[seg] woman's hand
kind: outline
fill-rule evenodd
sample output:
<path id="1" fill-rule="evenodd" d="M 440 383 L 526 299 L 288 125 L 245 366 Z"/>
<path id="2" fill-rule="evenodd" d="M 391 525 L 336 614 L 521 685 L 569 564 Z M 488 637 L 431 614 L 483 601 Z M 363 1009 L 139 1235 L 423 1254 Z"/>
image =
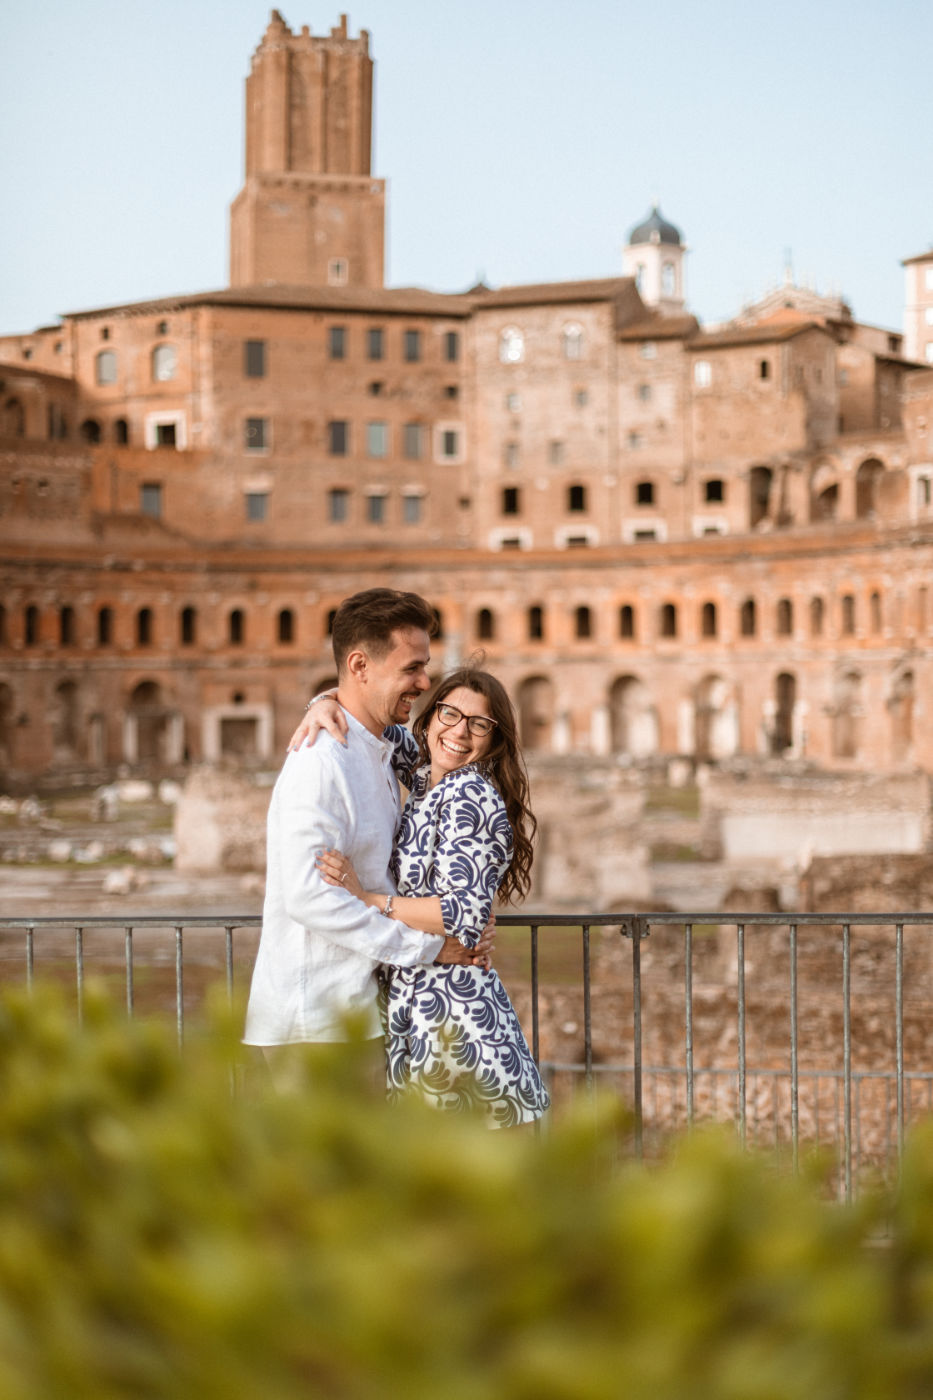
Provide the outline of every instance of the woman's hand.
<path id="1" fill-rule="evenodd" d="M 345 714 L 335 698 L 335 692 L 326 692 L 320 699 L 316 699 L 309 707 L 290 740 L 288 746 L 289 752 L 299 749 L 306 740 L 312 746 L 320 730 L 325 729 L 338 742 L 345 746 L 348 727 Z"/>
<path id="2" fill-rule="evenodd" d="M 316 858 L 317 867 L 327 884 L 345 888 L 358 898 L 364 898 L 364 892 L 350 860 L 335 849 L 324 849 Z"/>

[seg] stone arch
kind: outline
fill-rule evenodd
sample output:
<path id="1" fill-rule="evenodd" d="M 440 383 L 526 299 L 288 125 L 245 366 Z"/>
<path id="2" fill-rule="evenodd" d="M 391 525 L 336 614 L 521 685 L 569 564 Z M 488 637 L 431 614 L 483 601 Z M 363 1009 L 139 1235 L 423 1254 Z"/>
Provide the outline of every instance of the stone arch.
<path id="1" fill-rule="evenodd" d="M 697 758 L 709 760 L 725 759 L 734 755 L 739 747 L 737 709 L 734 688 L 730 681 L 718 674 L 709 674 L 701 679 L 696 689 L 694 697 L 694 749 Z"/>
<path id="2" fill-rule="evenodd" d="M 839 471 L 832 463 L 824 462 L 814 467 L 810 480 L 810 523 L 818 523 L 836 518 L 839 504 Z"/>
<path id="3" fill-rule="evenodd" d="M 79 434 L 82 441 L 93 444 L 101 443 L 102 437 L 102 431 L 100 422 L 92 418 L 87 418 L 81 424 L 79 430 Z"/>
<path id="4" fill-rule="evenodd" d="M 841 674 L 835 680 L 832 713 L 832 753 L 835 758 L 855 758 L 859 751 L 862 710 L 862 676 L 852 669 Z"/>
<path id="5" fill-rule="evenodd" d="M 797 683 L 796 676 L 789 672 L 779 672 L 775 678 L 774 693 L 774 717 L 770 735 L 770 747 L 773 754 L 780 755 L 793 748 L 795 736 L 794 731 L 794 720 L 797 697 Z"/>
<path id="6" fill-rule="evenodd" d="M 164 762 L 169 715 L 165 705 L 161 685 L 152 679 L 138 683 L 131 692 L 127 709 L 128 733 L 126 746 L 128 758 L 143 763 Z"/>
<path id="7" fill-rule="evenodd" d="M 550 678 L 532 675 L 521 682 L 518 691 L 518 711 L 522 746 L 529 751 L 548 751 L 552 748 L 554 721 L 554 688 Z"/>
<path id="8" fill-rule="evenodd" d="M 868 458 L 861 463 L 857 469 L 855 481 L 855 512 L 857 518 L 872 518 L 876 513 L 880 481 L 885 471 L 884 464 L 877 458 Z"/>
<path id="9" fill-rule="evenodd" d="M 659 730 L 657 713 L 647 686 L 636 675 L 624 675 L 614 680 L 609 693 L 610 743 L 612 752 L 629 755 L 633 758 L 644 758 L 657 754 L 659 747 Z"/>

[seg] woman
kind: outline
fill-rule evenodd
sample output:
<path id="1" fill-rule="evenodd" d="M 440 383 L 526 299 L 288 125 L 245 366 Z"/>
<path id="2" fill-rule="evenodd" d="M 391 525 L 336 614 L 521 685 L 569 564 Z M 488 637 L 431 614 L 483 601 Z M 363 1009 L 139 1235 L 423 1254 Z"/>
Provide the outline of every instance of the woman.
<path id="1" fill-rule="evenodd" d="M 412 737 L 400 730 L 396 739 L 396 772 L 410 793 L 403 812 L 391 866 L 399 892 L 363 891 L 350 862 L 339 852 L 325 851 L 317 859 L 323 877 L 373 906 L 423 931 L 452 934 L 471 947 L 486 925 L 496 894 L 507 902 L 528 892 L 536 822 L 528 806 L 528 785 L 511 705 L 502 684 L 487 672 L 466 667 L 438 682 L 413 726 L 419 757 L 407 747 Z M 387 1074 L 390 1100 L 412 1089 L 434 1105 L 449 1109 L 481 1106 L 490 1128 L 517 1125 L 538 1119 L 550 1102 L 507 994 L 496 972 L 479 966 L 386 969 Z M 311 739 L 336 702 L 321 699 L 302 727 Z"/>

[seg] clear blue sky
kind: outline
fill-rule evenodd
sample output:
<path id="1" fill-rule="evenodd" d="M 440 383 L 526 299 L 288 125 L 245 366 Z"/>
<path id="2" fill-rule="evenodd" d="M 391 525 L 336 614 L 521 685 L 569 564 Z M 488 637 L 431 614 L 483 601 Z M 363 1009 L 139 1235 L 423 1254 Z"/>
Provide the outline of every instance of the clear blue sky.
<path id="1" fill-rule="evenodd" d="M 691 309 L 707 322 L 726 318 L 780 280 L 788 248 L 798 281 L 847 295 L 859 319 L 899 328 L 904 304 L 901 259 L 933 245 L 933 3 L 929 0 L 582 0 L 558 5 L 555 0 L 357 0 L 349 10 L 351 34 L 368 27 L 377 64 L 374 173 L 389 178 L 388 282 L 457 291 L 484 277 L 490 284 L 617 275 L 626 234 L 657 198 L 688 244 L 688 295 Z M 242 180 L 243 83 L 272 6 L 250 0 L 0 0 L 3 40 L 0 56 L 0 332 L 26 331 L 66 311 L 224 286 L 227 273 L 227 208 Z M 281 9 L 291 28 L 325 32 L 339 19 L 339 1 L 286 0 Z"/>

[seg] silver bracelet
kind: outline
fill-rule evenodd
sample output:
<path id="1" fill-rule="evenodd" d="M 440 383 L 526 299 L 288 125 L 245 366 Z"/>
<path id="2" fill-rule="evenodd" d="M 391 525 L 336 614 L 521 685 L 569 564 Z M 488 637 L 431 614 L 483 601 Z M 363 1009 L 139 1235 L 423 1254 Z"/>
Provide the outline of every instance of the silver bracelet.
<path id="1" fill-rule="evenodd" d="M 325 692 L 317 695 L 311 698 L 305 707 L 306 713 L 315 703 L 324 698 L 329 698 L 328 693 Z"/>
<path id="2" fill-rule="evenodd" d="M 387 896 L 385 905 L 382 911 L 384 917 L 391 917 L 394 896 L 391 894 Z"/>

